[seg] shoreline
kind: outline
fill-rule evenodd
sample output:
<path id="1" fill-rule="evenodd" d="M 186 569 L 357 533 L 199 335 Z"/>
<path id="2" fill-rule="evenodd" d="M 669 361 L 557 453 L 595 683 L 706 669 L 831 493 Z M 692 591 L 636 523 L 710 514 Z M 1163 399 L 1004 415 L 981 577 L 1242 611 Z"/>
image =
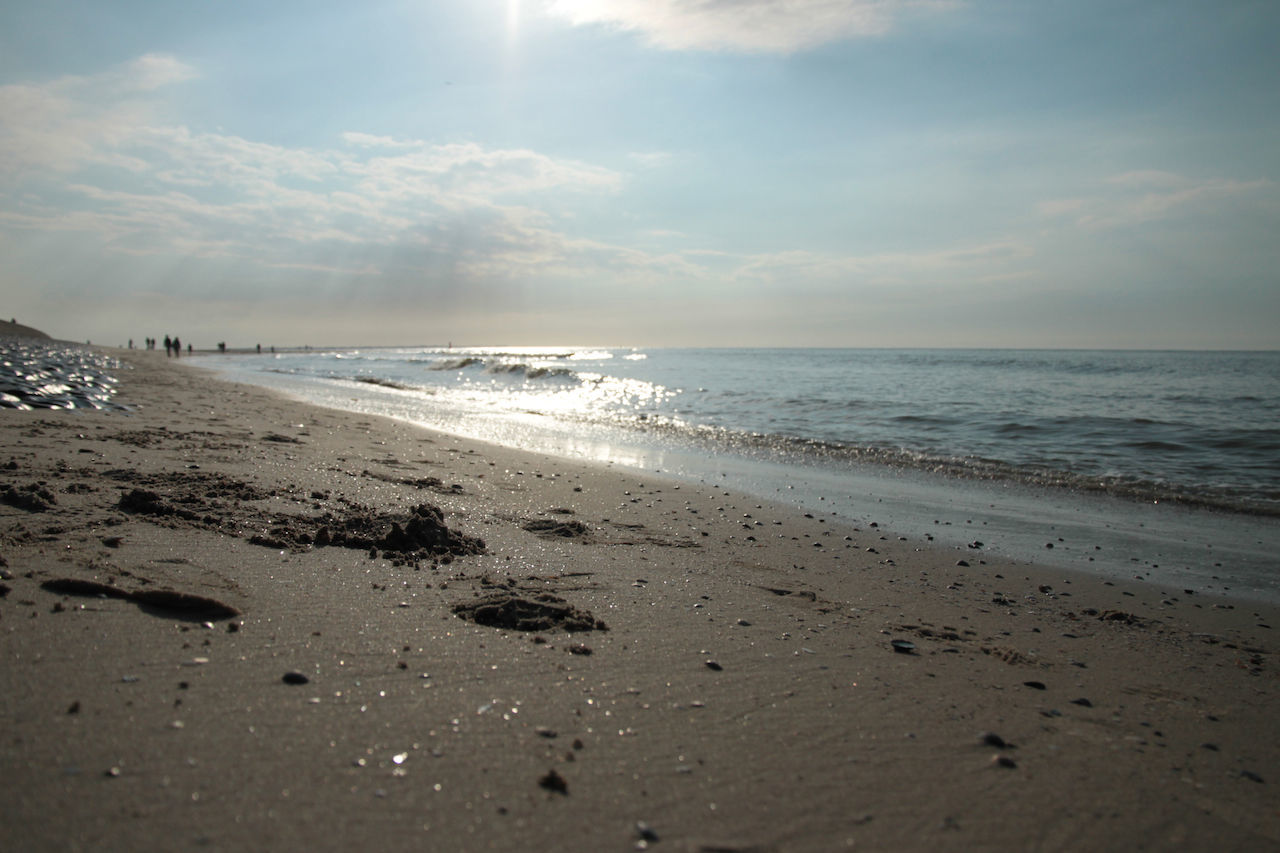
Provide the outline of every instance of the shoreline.
<path id="1" fill-rule="evenodd" d="M 300 400 L 338 410 L 388 416 L 430 429 L 572 459 L 615 463 L 641 471 L 656 471 L 691 482 L 723 485 L 806 511 L 842 517 L 846 523 L 886 522 L 912 533 L 929 532 L 940 543 L 966 551 L 972 542 L 983 542 L 980 550 L 1010 559 L 1116 579 L 1132 578 L 1195 590 L 1201 594 L 1280 603 L 1280 523 L 1263 508 L 1230 508 L 1174 498 L 1150 501 L 1079 486 L 1070 488 L 1023 480 L 961 476 L 882 463 L 776 450 L 762 455 L 759 449 L 703 444 L 694 436 L 672 437 L 594 424 L 575 429 L 545 418 L 437 411 L 416 395 L 405 397 L 400 390 L 362 384 L 356 398 L 340 384 L 301 382 L 287 375 L 241 373 L 229 365 L 210 362 L 194 365 L 223 378 L 275 390 Z"/>
<path id="2" fill-rule="evenodd" d="M 7 849 L 306 846 L 324 850 L 373 843 L 393 849 L 632 849 L 639 844 L 674 850 L 989 849 L 1280 848 L 1271 769 L 1280 765 L 1280 738 L 1270 720 L 1277 696 L 1273 604 L 1189 594 L 1165 583 L 1112 580 L 933 545 L 928 533 L 809 513 L 711 485 L 498 447 L 376 417 L 311 406 L 146 353 L 124 351 L 117 399 L 133 412 L 10 411 L 0 417 L 7 501 L 0 510 L 6 593 L 0 601 L 6 727 L 0 841 Z M 322 516 L 330 531 L 384 514 L 406 523 L 418 504 L 437 505 L 448 531 L 485 542 L 484 553 L 434 553 L 314 545 Z M 501 629 L 459 617 L 479 600 L 538 604 L 589 614 L 609 630 Z M 136 596 L 165 589 L 234 608 L 234 618 L 188 618 Z M 76 595 L 41 585 L 59 578 L 107 584 L 135 597 Z"/>

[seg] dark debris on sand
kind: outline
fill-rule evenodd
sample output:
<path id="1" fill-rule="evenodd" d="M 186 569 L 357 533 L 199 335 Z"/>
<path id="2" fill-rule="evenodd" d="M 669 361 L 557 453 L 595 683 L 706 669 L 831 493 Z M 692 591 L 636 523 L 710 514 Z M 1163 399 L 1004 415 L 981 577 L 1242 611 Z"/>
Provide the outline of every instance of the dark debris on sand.
<path id="1" fill-rule="evenodd" d="M 129 601 L 156 615 L 198 621 L 214 621 L 231 618 L 240 614 L 238 610 L 217 600 L 179 591 L 156 589 L 148 589 L 131 591 L 96 581 L 72 578 L 58 578 L 42 582 L 41 587 L 47 591 L 67 596 L 115 598 Z"/>
<path id="2" fill-rule="evenodd" d="M 563 630 L 569 632 L 598 630 L 607 631 L 607 625 L 587 611 L 573 607 L 563 599 L 549 593 L 538 593 L 527 599 L 511 593 L 497 593 L 453 605 L 453 612 L 461 618 L 486 626 L 523 631 Z"/>
<path id="3" fill-rule="evenodd" d="M 479 538 L 468 536 L 446 526 L 441 508 L 431 504 L 418 504 L 407 516 L 379 512 L 356 505 L 340 516 L 329 513 L 316 517 L 276 516 L 266 533 L 255 535 L 249 541 L 268 547 L 298 549 L 313 545 L 317 547 L 341 547 L 358 550 L 379 551 L 384 555 L 412 559 L 426 557 L 478 555 L 486 552 L 485 542 Z"/>
<path id="4" fill-rule="evenodd" d="M 534 533 L 541 536 L 553 538 L 568 538 L 585 539 L 590 535 L 589 527 L 577 520 L 533 519 L 525 522 L 522 527 L 525 531 Z"/>
<path id="5" fill-rule="evenodd" d="M 166 526 L 193 527 L 239 537 L 254 531 L 247 539 L 253 544 L 282 550 L 303 551 L 313 547 L 339 547 L 380 553 L 390 558 L 411 561 L 419 559 L 486 554 L 486 542 L 447 527 L 442 509 L 426 502 L 413 507 L 407 514 L 382 512 L 351 503 L 340 512 L 311 516 L 266 511 L 250 503 L 271 497 L 266 492 L 250 484 L 215 474 L 129 475 L 125 472 L 110 472 L 109 476 L 130 481 L 136 485 L 122 493 L 116 508 Z"/>
<path id="6" fill-rule="evenodd" d="M 32 512 L 43 512 L 49 509 L 57 503 L 56 499 L 52 492 L 42 483 L 31 483 L 21 486 L 6 486 L 0 493 L 0 502 L 12 506 Z"/>

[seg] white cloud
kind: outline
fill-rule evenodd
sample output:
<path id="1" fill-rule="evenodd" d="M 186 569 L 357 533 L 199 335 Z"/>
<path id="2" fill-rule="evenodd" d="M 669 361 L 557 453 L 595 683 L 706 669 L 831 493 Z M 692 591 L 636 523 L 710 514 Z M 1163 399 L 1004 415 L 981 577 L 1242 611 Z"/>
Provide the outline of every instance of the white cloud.
<path id="1" fill-rule="evenodd" d="M 436 144 L 349 131 L 335 148 L 313 149 L 266 144 L 224 133 L 200 132 L 164 120 L 155 90 L 190 78 L 195 72 L 172 58 L 148 56 L 93 77 L 64 77 L 44 84 L 0 87 L 0 222 L 11 229 L 88 235 L 108 250 L 131 254 L 219 257 L 275 269 L 311 269 L 322 246 L 421 252 L 425 248 L 460 268 L 481 255 L 488 275 L 527 273 L 572 251 L 568 240 L 549 231 L 539 207 L 560 205 L 568 194 L 618 191 L 624 176 L 606 168 L 523 149 L 492 149 L 473 142 Z M 353 269 L 370 276 L 378 265 L 318 265 L 326 269 Z"/>
<path id="2" fill-rule="evenodd" d="M 195 70 L 171 57 L 151 54 L 96 76 L 67 76 L 41 85 L 15 84 L 0 87 L 0 176 L 53 170 L 65 172 L 96 164 L 138 170 L 143 164 L 119 151 L 116 147 L 155 117 L 154 93 L 160 88 L 192 78 Z"/>
<path id="3" fill-rule="evenodd" d="M 350 144 L 362 147 L 391 148 L 401 148 L 414 147 L 414 143 L 395 139 L 391 137 L 374 135 L 358 132 L 344 132 L 341 137 Z"/>
<path id="4" fill-rule="evenodd" d="M 959 5 L 953 0 L 554 0 L 547 11 L 576 25 L 598 24 L 640 33 L 653 45 L 672 50 L 738 51 L 757 53 L 790 53 L 837 41 L 885 35 L 903 15 L 918 11 L 937 11 Z"/>
<path id="5" fill-rule="evenodd" d="M 475 142 L 436 143 L 350 131 L 324 149 L 266 144 L 221 132 L 201 132 L 170 121 L 140 91 L 189 74 L 179 62 L 134 63 L 96 78 L 0 90 L 0 94 L 48 108 L 16 115 L 0 109 L 0 139 L 37 168 L 0 172 L 0 232 L 45 232 L 60 246 L 79 243 L 97 260 L 103 252 L 152 258 L 161 266 L 193 258 L 223 264 L 205 269 L 232 270 L 227 287 L 261 288 L 252 281 L 358 279 L 362 287 L 415 295 L 427 286 L 491 293 L 496 286 L 552 292 L 557 284 L 587 293 L 606 281 L 610 289 L 685 288 L 693 282 L 748 289 L 779 298 L 800 288 L 833 291 L 854 286 L 890 288 L 948 280 L 973 283 L 1018 276 L 1029 251 L 1017 243 L 994 243 L 942 251 L 854 256 L 798 251 L 745 255 L 697 244 L 697 236 L 648 227 L 629 245 L 592 239 L 563 228 L 573 195 L 620 192 L 626 176 L 600 166 L 523 149 L 490 148 Z M 88 126 L 96 131 L 77 136 L 71 130 Z M 38 141 L 46 151 L 21 151 Z M 69 134 L 75 147 L 57 148 Z M 663 162 L 661 154 L 640 161 Z"/>
<path id="6" fill-rule="evenodd" d="M 147 54 L 129 63 L 119 70 L 114 80 L 118 89 L 125 90 L 149 91 L 192 79 L 197 76 L 195 69 L 171 56 L 160 54 Z M 112 78 L 108 75 L 106 82 L 112 82 Z"/>

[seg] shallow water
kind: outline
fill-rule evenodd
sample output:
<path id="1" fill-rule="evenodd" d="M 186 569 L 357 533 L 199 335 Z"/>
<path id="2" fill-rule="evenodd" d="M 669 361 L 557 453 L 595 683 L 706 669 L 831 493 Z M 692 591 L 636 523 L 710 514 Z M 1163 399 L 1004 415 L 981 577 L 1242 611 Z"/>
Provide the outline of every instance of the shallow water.
<path id="1" fill-rule="evenodd" d="M 1273 598 L 1279 596 L 1280 476 L 1280 355 L 1273 353 L 1177 353 L 882 350 L 483 349 L 375 349 L 202 359 L 235 379 L 276 387 L 323 405 L 388 416 L 515 447 L 654 470 L 907 531 L 925 530 L 939 544 L 1123 577 L 1137 576 L 1204 590 Z"/>
<path id="2" fill-rule="evenodd" d="M 480 348 L 466 350 L 382 349 L 290 354 L 225 362 L 244 375 L 268 372 L 340 387 L 350 383 L 402 393 L 395 407 L 436 424 L 468 419 L 501 420 L 533 415 L 557 422 L 567 432 L 613 429 L 640 434 L 651 443 L 727 445 L 764 458 L 801 453 L 961 476 L 1068 487 L 1153 500 L 1176 500 L 1228 509 L 1280 513 L 1280 353 L 1241 353 L 912 350 L 695 350 L 507 349 Z"/>
<path id="3" fill-rule="evenodd" d="M 0 337 L 0 407 L 19 409 L 118 409 L 122 407 L 113 402 L 118 381 L 112 373 L 122 368 L 118 360 L 78 345 L 41 339 Z"/>

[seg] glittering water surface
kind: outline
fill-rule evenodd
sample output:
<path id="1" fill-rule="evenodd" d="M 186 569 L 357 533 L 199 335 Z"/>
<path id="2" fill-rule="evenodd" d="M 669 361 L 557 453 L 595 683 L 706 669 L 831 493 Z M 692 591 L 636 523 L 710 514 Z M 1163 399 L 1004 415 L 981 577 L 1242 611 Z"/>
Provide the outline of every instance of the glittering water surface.
<path id="1" fill-rule="evenodd" d="M 22 409 L 113 409 L 124 408 L 112 402 L 118 381 L 112 373 L 120 368 L 120 364 L 113 358 L 77 345 L 40 339 L 0 337 L 0 407 Z"/>
<path id="2" fill-rule="evenodd" d="M 874 350 L 476 349 L 382 349 L 290 354 L 231 362 L 239 373 L 271 373 L 334 398 L 359 393 L 358 407 L 509 444 L 532 418 L 576 436 L 628 435 L 637 440 L 738 450 L 772 458 L 800 455 L 822 460 L 854 460 L 953 475 L 1100 491 L 1146 500 L 1176 500 L 1243 511 L 1280 512 L 1280 353 Z"/>

